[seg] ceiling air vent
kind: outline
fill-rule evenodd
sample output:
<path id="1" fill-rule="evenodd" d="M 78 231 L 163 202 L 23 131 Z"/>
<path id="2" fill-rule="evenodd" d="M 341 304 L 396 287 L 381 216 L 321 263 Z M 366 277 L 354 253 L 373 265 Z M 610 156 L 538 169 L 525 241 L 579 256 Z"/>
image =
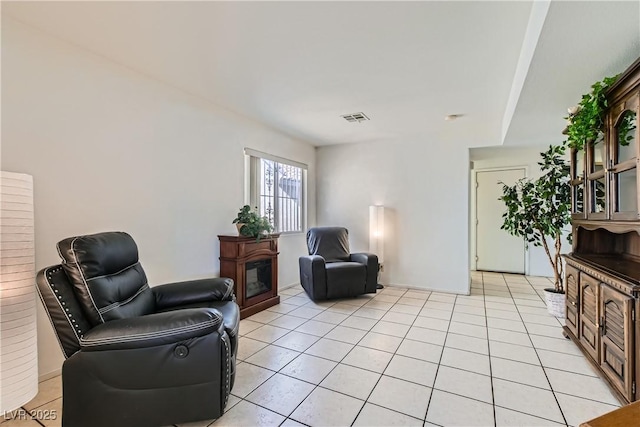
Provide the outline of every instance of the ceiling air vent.
<path id="1" fill-rule="evenodd" d="M 357 112 L 359 113 L 354 113 L 340 116 L 343 118 L 347 121 L 350 122 L 361 122 L 365 121 L 370 120 L 363 112 Z"/>

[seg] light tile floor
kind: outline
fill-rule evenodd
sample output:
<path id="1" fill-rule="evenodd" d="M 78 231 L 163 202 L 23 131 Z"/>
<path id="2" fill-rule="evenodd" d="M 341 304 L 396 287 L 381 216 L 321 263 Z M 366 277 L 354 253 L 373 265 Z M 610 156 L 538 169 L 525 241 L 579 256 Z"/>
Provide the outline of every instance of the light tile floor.
<path id="1" fill-rule="evenodd" d="M 541 290 L 551 285 L 549 279 L 508 274 L 472 272 L 471 295 L 467 296 L 413 290 L 389 286 L 375 294 L 347 300 L 324 302 L 312 302 L 299 286 L 281 291 L 281 304 L 241 321 L 236 382 L 224 416 L 217 420 L 180 425 L 185 427 L 278 425 L 373 426 L 574 426 L 618 407 L 619 403 L 572 342 L 562 337 L 561 322 L 546 313 Z M 29 410 L 55 409 L 61 413 L 60 377 L 42 383 L 38 397 L 23 408 Z M 1 427 L 61 425 L 58 420 L 8 421 Z"/>

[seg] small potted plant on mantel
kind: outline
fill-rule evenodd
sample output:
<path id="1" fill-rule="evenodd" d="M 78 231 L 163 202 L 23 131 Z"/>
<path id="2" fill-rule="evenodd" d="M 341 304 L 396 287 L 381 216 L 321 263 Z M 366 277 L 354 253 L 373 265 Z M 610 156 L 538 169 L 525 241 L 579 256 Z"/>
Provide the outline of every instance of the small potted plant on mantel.
<path id="1" fill-rule="evenodd" d="M 243 236 L 254 237 L 259 240 L 261 236 L 265 235 L 272 231 L 273 228 L 267 217 L 258 215 L 256 207 L 253 211 L 249 205 L 244 205 L 239 211 L 236 218 L 231 222 L 236 225 L 239 234 Z"/>
<path id="2" fill-rule="evenodd" d="M 554 288 L 545 288 L 545 296 L 548 312 L 556 317 L 564 317 L 565 294 L 563 284 L 563 263 L 561 257 L 562 236 L 571 219 L 571 203 L 570 168 L 568 162 L 564 158 L 566 148 L 564 144 L 559 146 L 550 146 L 548 150 L 541 153 L 542 161 L 538 163 L 543 173 L 541 177 L 534 180 L 527 178 L 520 179 L 512 187 L 503 183 L 503 196 L 499 198 L 505 203 L 507 210 L 502 216 L 504 220 L 501 228 L 513 235 L 524 238 L 527 245 L 532 244 L 538 247 L 543 247 L 554 272 Z M 551 249 L 548 239 L 554 241 Z"/>

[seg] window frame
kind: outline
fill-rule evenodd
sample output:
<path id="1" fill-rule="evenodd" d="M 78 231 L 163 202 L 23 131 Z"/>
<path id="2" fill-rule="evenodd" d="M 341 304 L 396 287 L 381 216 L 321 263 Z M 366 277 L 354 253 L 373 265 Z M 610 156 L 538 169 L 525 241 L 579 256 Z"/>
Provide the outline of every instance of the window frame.
<path id="1" fill-rule="evenodd" d="M 299 168 L 301 177 L 300 212 L 299 223 L 301 227 L 297 230 L 283 231 L 280 229 L 281 225 L 277 224 L 278 216 L 277 212 L 278 206 L 276 202 L 278 199 L 279 186 L 274 185 L 273 204 L 274 213 L 273 218 L 274 233 L 278 233 L 282 235 L 287 235 L 300 234 L 305 232 L 307 223 L 307 175 L 308 167 L 306 164 L 248 148 L 244 148 L 245 160 L 245 203 L 260 210 L 260 168 L 262 159 L 274 162 L 282 165 Z"/>

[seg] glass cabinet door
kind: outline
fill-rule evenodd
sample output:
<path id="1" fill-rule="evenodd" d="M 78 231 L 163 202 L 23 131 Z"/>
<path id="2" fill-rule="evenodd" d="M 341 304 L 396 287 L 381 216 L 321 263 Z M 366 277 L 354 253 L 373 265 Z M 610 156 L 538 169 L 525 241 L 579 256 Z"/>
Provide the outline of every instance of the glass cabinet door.
<path id="1" fill-rule="evenodd" d="M 603 172 L 605 168 L 606 156 L 606 145 L 604 139 L 601 139 L 591 146 L 592 155 L 590 161 L 590 173 L 594 173 Z"/>
<path id="2" fill-rule="evenodd" d="M 571 152 L 571 163 L 572 167 L 571 172 L 570 181 L 572 192 L 571 201 L 572 199 L 572 218 L 586 218 L 585 209 L 585 193 L 584 189 L 585 167 L 585 160 L 586 154 L 584 150 L 577 150 L 573 149 Z"/>
<path id="3" fill-rule="evenodd" d="M 614 184 L 616 188 L 617 201 L 614 213 L 614 217 L 618 214 L 631 213 L 631 219 L 635 219 L 638 209 L 638 198 L 637 169 L 633 168 L 616 174 L 614 176 Z"/>
<path id="4" fill-rule="evenodd" d="M 637 116 L 638 108 L 638 94 L 624 101 L 624 107 L 621 112 L 616 118 L 612 129 L 611 150 L 611 170 L 612 176 L 611 191 L 612 219 L 623 220 L 629 220 L 638 219 L 639 208 L 638 203 L 638 184 L 637 163 L 639 146 L 638 141 Z"/>
<path id="5" fill-rule="evenodd" d="M 637 137 L 636 133 L 637 125 L 637 115 L 636 111 L 630 110 L 625 110 L 621 115 L 618 123 L 615 129 L 616 135 L 616 139 L 614 147 L 614 154 L 613 158 L 614 164 L 621 164 L 634 159 L 637 157 Z"/>
<path id="6" fill-rule="evenodd" d="M 587 151 L 587 172 L 586 176 L 587 196 L 587 217 L 590 219 L 607 219 L 608 199 L 607 195 L 609 191 L 607 184 L 607 169 L 606 171 L 607 157 L 606 142 L 604 138 L 600 138 L 595 144 L 588 144 Z"/>

